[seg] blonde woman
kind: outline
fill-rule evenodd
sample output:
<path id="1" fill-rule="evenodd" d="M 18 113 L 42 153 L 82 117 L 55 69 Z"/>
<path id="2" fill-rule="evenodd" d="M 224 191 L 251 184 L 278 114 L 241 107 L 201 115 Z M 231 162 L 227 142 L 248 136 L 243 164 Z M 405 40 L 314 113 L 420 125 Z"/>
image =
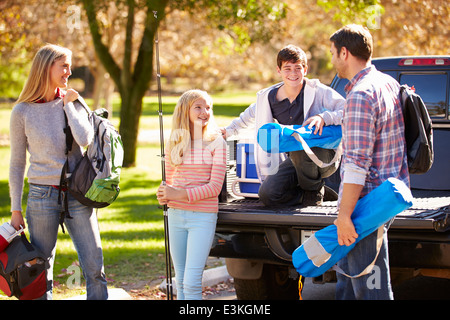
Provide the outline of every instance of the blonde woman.
<path id="1" fill-rule="evenodd" d="M 26 211 L 26 219 L 30 234 L 30 241 L 38 247 L 49 258 L 48 281 L 47 292 L 39 299 L 52 299 L 52 276 L 61 209 L 61 203 L 58 199 L 61 171 L 66 159 L 65 151 L 66 145 L 64 130 L 65 126 L 64 114 L 66 114 L 74 139 L 72 150 L 69 154 L 69 167 L 71 171 L 82 155 L 82 147 L 87 146 L 93 137 L 93 130 L 89 123 L 86 111 L 77 100 L 79 96 L 77 92 L 68 88 L 68 79 L 71 74 L 71 60 L 72 54 L 70 50 L 56 45 L 46 45 L 38 51 L 33 61 L 27 81 L 11 114 L 10 127 L 11 151 L 9 178 L 12 217 L 11 224 L 18 230 L 20 225 L 25 226 L 21 205 L 23 192 L 27 152 L 30 154 L 27 174 L 29 189 Z M 61 190 L 68 199 L 70 218 L 65 218 L 65 224 L 77 251 L 80 264 L 86 281 L 87 299 L 107 299 L 107 289 L 103 266 L 103 256 L 96 215 L 91 208 L 83 205 Z"/>
<path id="2" fill-rule="evenodd" d="M 191 90 L 184 93 L 180 98 L 174 110 L 172 129 L 165 161 L 166 167 L 166 186 L 161 185 L 156 193 L 159 203 L 168 205 L 168 218 L 170 242 L 170 250 L 175 270 L 177 293 L 177 300 L 202 300 L 202 275 L 214 236 L 218 209 L 218 196 L 222 188 L 226 169 L 226 147 L 224 139 L 220 136 L 219 131 L 213 120 L 212 99 L 206 92 L 199 90 Z"/>

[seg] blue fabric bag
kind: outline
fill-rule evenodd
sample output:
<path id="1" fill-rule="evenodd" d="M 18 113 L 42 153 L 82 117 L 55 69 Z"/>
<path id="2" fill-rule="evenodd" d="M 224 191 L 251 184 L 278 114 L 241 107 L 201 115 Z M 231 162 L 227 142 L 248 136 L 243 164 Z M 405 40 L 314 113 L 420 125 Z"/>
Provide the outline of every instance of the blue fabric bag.
<path id="1" fill-rule="evenodd" d="M 305 148 L 299 140 L 297 134 L 302 137 L 309 147 L 320 147 L 326 149 L 336 149 L 339 145 L 341 140 L 342 134 L 341 126 L 332 125 L 323 127 L 322 135 L 314 134 L 314 128 L 312 129 L 298 125 L 292 125 L 288 126 L 275 123 L 267 123 L 259 128 L 257 136 L 257 140 L 262 149 L 266 152 L 271 153 L 278 153 L 302 150 Z"/>
<path id="2" fill-rule="evenodd" d="M 394 178 L 390 178 L 358 201 L 353 212 L 351 217 L 355 227 L 356 232 L 359 236 L 351 246 L 339 245 L 337 237 L 337 228 L 334 224 L 315 232 L 312 236 L 293 252 L 292 257 L 292 261 L 295 268 L 302 276 L 309 277 L 315 277 L 321 275 L 334 266 L 337 262 L 348 254 L 359 241 L 376 230 L 398 214 L 412 206 L 413 197 L 409 188 L 400 180 Z"/>

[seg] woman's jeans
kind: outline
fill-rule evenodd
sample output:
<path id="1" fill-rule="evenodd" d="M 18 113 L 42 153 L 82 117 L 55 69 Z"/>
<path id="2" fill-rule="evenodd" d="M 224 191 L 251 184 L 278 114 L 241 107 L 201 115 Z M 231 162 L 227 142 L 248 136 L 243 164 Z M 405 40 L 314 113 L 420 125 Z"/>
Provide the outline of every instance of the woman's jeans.
<path id="1" fill-rule="evenodd" d="M 202 300 L 202 276 L 211 247 L 214 236 L 217 219 L 217 213 L 211 213 L 191 211 L 169 208 L 168 215 L 170 250 L 175 270 L 175 274 L 177 293 L 177 300 Z"/>
<path id="2" fill-rule="evenodd" d="M 100 236 L 98 226 L 97 217 L 93 209 L 83 205 L 69 194 L 68 197 L 68 202 L 71 219 L 66 218 L 65 223 L 68 232 L 75 246 L 86 283 L 87 299 L 98 300 L 103 300 L 107 299 L 107 284 L 103 268 L 103 257 Z M 59 190 L 51 186 L 47 186 L 30 184 L 27 204 L 26 217 L 30 235 L 30 241 L 39 248 L 49 259 L 50 266 L 47 277 L 48 283 L 47 293 L 40 299 L 52 299 L 52 291 L 53 267 L 54 262 L 59 223 L 60 214 L 63 204 L 58 204 L 58 196 Z"/>

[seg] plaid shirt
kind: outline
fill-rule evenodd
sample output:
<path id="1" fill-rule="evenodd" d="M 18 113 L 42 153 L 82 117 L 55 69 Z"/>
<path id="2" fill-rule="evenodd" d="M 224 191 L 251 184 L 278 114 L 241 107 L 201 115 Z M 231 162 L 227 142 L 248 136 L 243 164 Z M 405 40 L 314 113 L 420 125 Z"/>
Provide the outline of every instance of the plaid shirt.
<path id="1" fill-rule="evenodd" d="M 394 177 L 405 182 L 409 187 L 409 177 L 406 154 L 406 147 L 404 135 L 404 126 L 398 82 L 391 77 L 376 70 L 375 65 L 362 70 L 349 82 L 345 88 L 347 96 L 342 129 L 343 133 L 343 158 L 341 168 L 341 178 L 343 183 L 359 184 L 364 186 L 361 197 L 368 193 L 390 177 Z"/>

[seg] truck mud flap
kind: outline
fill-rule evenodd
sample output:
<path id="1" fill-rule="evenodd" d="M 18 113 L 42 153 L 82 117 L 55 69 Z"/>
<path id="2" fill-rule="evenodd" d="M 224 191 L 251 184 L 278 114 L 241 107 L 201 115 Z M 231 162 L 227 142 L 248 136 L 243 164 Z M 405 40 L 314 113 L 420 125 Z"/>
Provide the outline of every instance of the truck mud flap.
<path id="1" fill-rule="evenodd" d="M 275 255 L 282 260 L 292 262 L 292 253 L 298 245 L 295 244 L 299 242 L 294 240 L 292 234 L 288 232 L 288 230 L 269 228 L 265 228 L 265 239 L 270 249 L 273 253 Z"/>

